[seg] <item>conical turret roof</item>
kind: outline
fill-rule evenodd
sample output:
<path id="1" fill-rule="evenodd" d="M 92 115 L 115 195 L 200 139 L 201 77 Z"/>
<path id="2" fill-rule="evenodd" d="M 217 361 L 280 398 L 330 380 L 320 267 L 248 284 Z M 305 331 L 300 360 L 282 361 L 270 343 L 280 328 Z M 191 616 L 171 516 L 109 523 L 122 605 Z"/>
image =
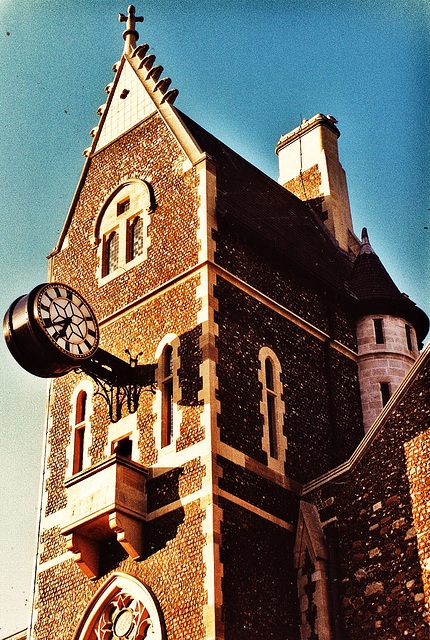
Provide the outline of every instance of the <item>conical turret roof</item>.
<path id="1" fill-rule="evenodd" d="M 412 323 L 417 333 L 418 341 L 422 342 L 429 330 L 429 321 L 425 313 L 420 309 L 405 294 L 401 293 L 370 244 L 366 227 L 362 232 L 362 242 L 360 251 L 354 263 L 350 279 L 350 288 L 359 300 L 359 309 L 360 315 L 379 314 L 385 314 L 403 318 Z"/>

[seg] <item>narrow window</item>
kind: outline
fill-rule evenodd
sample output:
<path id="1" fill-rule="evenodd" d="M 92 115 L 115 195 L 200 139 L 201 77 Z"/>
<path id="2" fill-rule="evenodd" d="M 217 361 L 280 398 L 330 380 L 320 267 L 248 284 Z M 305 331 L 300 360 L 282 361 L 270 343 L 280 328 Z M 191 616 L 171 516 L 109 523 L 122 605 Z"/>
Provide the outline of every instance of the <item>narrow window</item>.
<path id="1" fill-rule="evenodd" d="M 85 431 L 85 423 L 87 400 L 87 394 L 84 390 L 79 392 L 76 402 L 75 420 L 74 441 L 73 468 L 72 469 L 73 474 L 80 472 L 83 468 Z"/>
<path id="2" fill-rule="evenodd" d="M 125 201 L 118 203 L 117 208 L 117 215 L 120 215 L 130 210 L 130 199 L 125 200 Z"/>
<path id="3" fill-rule="evenodd" d="M 276 427 L 276 394 L 274 388 L 273 364 L 268 357 L 265 361 L 266 392 L 267 400 L 268 426 L 269 432 L 269 453 L 272 458 L 278 458 L 277 448 Z"/>
<path id="4" fill-rule="evenodd" d="M 113 449 L 116 454 L 128 459 L 131 460 L 132 456 L 132 442 L 129 437 L 127 437 L 120 440 L 115 443 Z"/>
<path id="5" fill-rule="evenodd" d="M 390 390 L 389 383 L 380 383 L 380 392 L 381 390 L 382 403 L 383 407 L 387 404 L 390 398 Z"/>
<path id="6" fill-rule="evenodd" d="M 119 237 L 117 232 L 113 232 L 108 239 L 106 243 L 106 266 L 105 270 L 107 275 L 112 273 L 118 268 L 119 250 Z"/>
<path id="7" fill-rule="evenodd" d="M 382 319 L 374 319 L 373 322 L 374 322 L 374 326 L 375 338 L 377 344 L 384 344 L 383 322 Z"/>
<path id="8" fill-rule="evenodd" d="M 76 415 L 75 424 L 79 424 L 85 421 L 86 410 L 87 398 L 87 393 L 84 391 L 80 391 L 77 398 L 76 405 Z"/>
<path id="9" fill-rule="evenodd" d="M 133 222 L 131 226 L 130 233 L 130 250 L 129 252 L 130 260 L 132 260 L 138 256 L 143 254 L 144 247 L 143 244 L 143 228 L 144 226 L 142 217 L 136 217 Z"/>
<path id="10" fill-rule="evenodd" d="M 411 327 L 407 324 L 405 324 L 405 328 L 407 344 L 408 350 L 412 351 L 413 350 L 412 341 Z"/>
<path id="11" fill-rule="evenodd" d="M 162 362 L 162 375 L 163 373 L 161 388 L 162 386 L 162 421 L 161 446 L 165 447 L 171 444 L 173 440 L 173 349 L 171 345 L 167 345 L 163 351 Z"/>

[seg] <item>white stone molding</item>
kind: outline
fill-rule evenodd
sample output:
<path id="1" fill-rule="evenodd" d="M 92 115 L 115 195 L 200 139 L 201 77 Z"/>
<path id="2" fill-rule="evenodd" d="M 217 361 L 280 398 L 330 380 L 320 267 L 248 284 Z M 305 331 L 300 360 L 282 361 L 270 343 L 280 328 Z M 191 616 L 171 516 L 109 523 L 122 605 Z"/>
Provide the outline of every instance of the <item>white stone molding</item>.
<path id="1" fill-rule="evenodd" d="M 262 397 L 260 403 L 260 412 L 263 416 L 264 420 L 264 428 L 262 442 L 262 447 L 268 456 L 268 467 L 279 473 L 284 473 L 284 465 L 286 457 L 287 439 L 283 432 L 285 409 L 285 404 L 283 400 L 283 386 L 281 380 L 281 374 L 282 370 L 279 360 L 273 350 L 267 347 L 262 347 L 259 352 L 260 369 L 258 371 L 258 379 L 262 386 Z M 268 408 L 265 363 L 268 358 L 272 366 L 273 376 L 273 386 L 272 395 L 275 404 L 274 427 L 275 431 L 273 435 L 276 445 L 276 453 L 275 457 L 271 457 L 270 445 L 269 422 L 269 406 Z"/>
<path id="2" fill-rule="evenodd" d="M 295 565 L 298 570 L 298 594 L 300 606 L 301 624 L 301 640 L 307 640 L 313 631 L 317 633 L 319 640 L 333 640 L 330 622 L 326 540 L 321 524 L 317 508 L 311 504 L 301 501 L 294 552 Z M 316 607 L 315 629 L 311 630 L 308 613 L 311 607 Z M 305 568 L 307 554 L 313 566 L 312 574 L 306 573 Z M 309 589 L 309 580 L 313 584 L 313 588 Z M 309 595 L 309 591 L 313 591 L 311 601 Z"/>
<path id="3" fill-rule="evenodd" d="M 129 609 L 130 622 L 134 623 L 133 629 L 126 636 L 131 640 L 162 640 L 166 638 L 164 622 L 162 618 L 161 609 L 153 593 L 136 578 L 124 573 L 114 572 L 100 588 L 87 607 L 73 636 L 73 640 L 107 640 L 113 636 L 113 628 L 116 620 L 122 610 Z"/>
<path id="4" fill-rule="evenodd" d="M 181 390 L 179 386 L 178 371 L 180 367 L 179 349 L 180 341 L 176 334 L 170 333 L 165 336 L 159 343 L 155 354 L 155 358 L 157 365 L 155 372 L 156 390 L 153 403 L 154 408 L 155 420 L 154 428 L 155 444 L 158 454 L 158 458 L 161 455 L 165 456 L 176 452 L 176 442 L 180 435 L 180 427 L 182 419 L 182 410 L 179 404 L 181 397 Z M 172 440 L 169 445 L 162 447 L 162 432 L 163 400 L 162 383 L 163 379 L 162 360 L 165 348 L 170 345 L 172 347 L 173 369 L 173 431 Z"/>
<path id="5" fill-rule="evenodd" d="M 69 444 L 66 449 L 66 470 L 65 475 L 66 479 L 73 475 L 73 465 L 75 453 L 75 447 L 78 429 L 84 429 L 83 457 L 82 464 L 82 468 L 85 469 L 91 466 L 91 459 L 89 453 L 89 449 L 91 445 L 91 417 L 93 413 L 93 397 L 94 389 L 92 381 L 87 379 L 80 382 L 74 389 L 70 399 L 71 408 L 69 416 L 69 423 L 71 430 L 71 436 Z M 84 421 L 77 424 L 76 419 L 77 403 L 79 395 L 82 391 L 86 393 L 86 404 Z"/>

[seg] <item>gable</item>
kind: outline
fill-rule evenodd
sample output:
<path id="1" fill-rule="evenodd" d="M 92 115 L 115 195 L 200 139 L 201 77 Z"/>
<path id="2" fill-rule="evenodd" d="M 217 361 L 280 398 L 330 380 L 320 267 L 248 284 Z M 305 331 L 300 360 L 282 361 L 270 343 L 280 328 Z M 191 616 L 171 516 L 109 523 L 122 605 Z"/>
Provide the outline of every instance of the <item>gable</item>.
<path id="1" fill-rule="evenodd" d="M 94 152 L 96 152 L 129 130 L 141 121 L 156 111 L 156 106 L 128 61 L 124 57 L 112 87 L 108 84 L 109 98 L 107 104 L 99 109 L 103 114 L 99 127 L 96 131 L 97 139 Z"/>

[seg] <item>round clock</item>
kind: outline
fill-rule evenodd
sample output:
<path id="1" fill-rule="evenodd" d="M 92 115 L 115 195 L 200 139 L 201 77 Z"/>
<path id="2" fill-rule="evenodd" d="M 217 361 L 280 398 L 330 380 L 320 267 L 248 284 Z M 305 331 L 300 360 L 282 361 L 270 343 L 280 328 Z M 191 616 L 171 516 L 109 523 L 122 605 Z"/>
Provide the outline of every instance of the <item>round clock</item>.
<path id="1" fill-rule="evenodd" d="M 93 355 L 98 348 L 99 332 L 95 316 L 87 302 L 73 289 L 67 285 L 56 283 L 47 283 L 37 287 L 28 294 L 16 300 L 11 306 L 5 316 L 4 323 L 4 333 L 7 344 L 12 354 L 22 367 L 31 373 L 43 377 L 51 377 L 63 375 Z"/>

